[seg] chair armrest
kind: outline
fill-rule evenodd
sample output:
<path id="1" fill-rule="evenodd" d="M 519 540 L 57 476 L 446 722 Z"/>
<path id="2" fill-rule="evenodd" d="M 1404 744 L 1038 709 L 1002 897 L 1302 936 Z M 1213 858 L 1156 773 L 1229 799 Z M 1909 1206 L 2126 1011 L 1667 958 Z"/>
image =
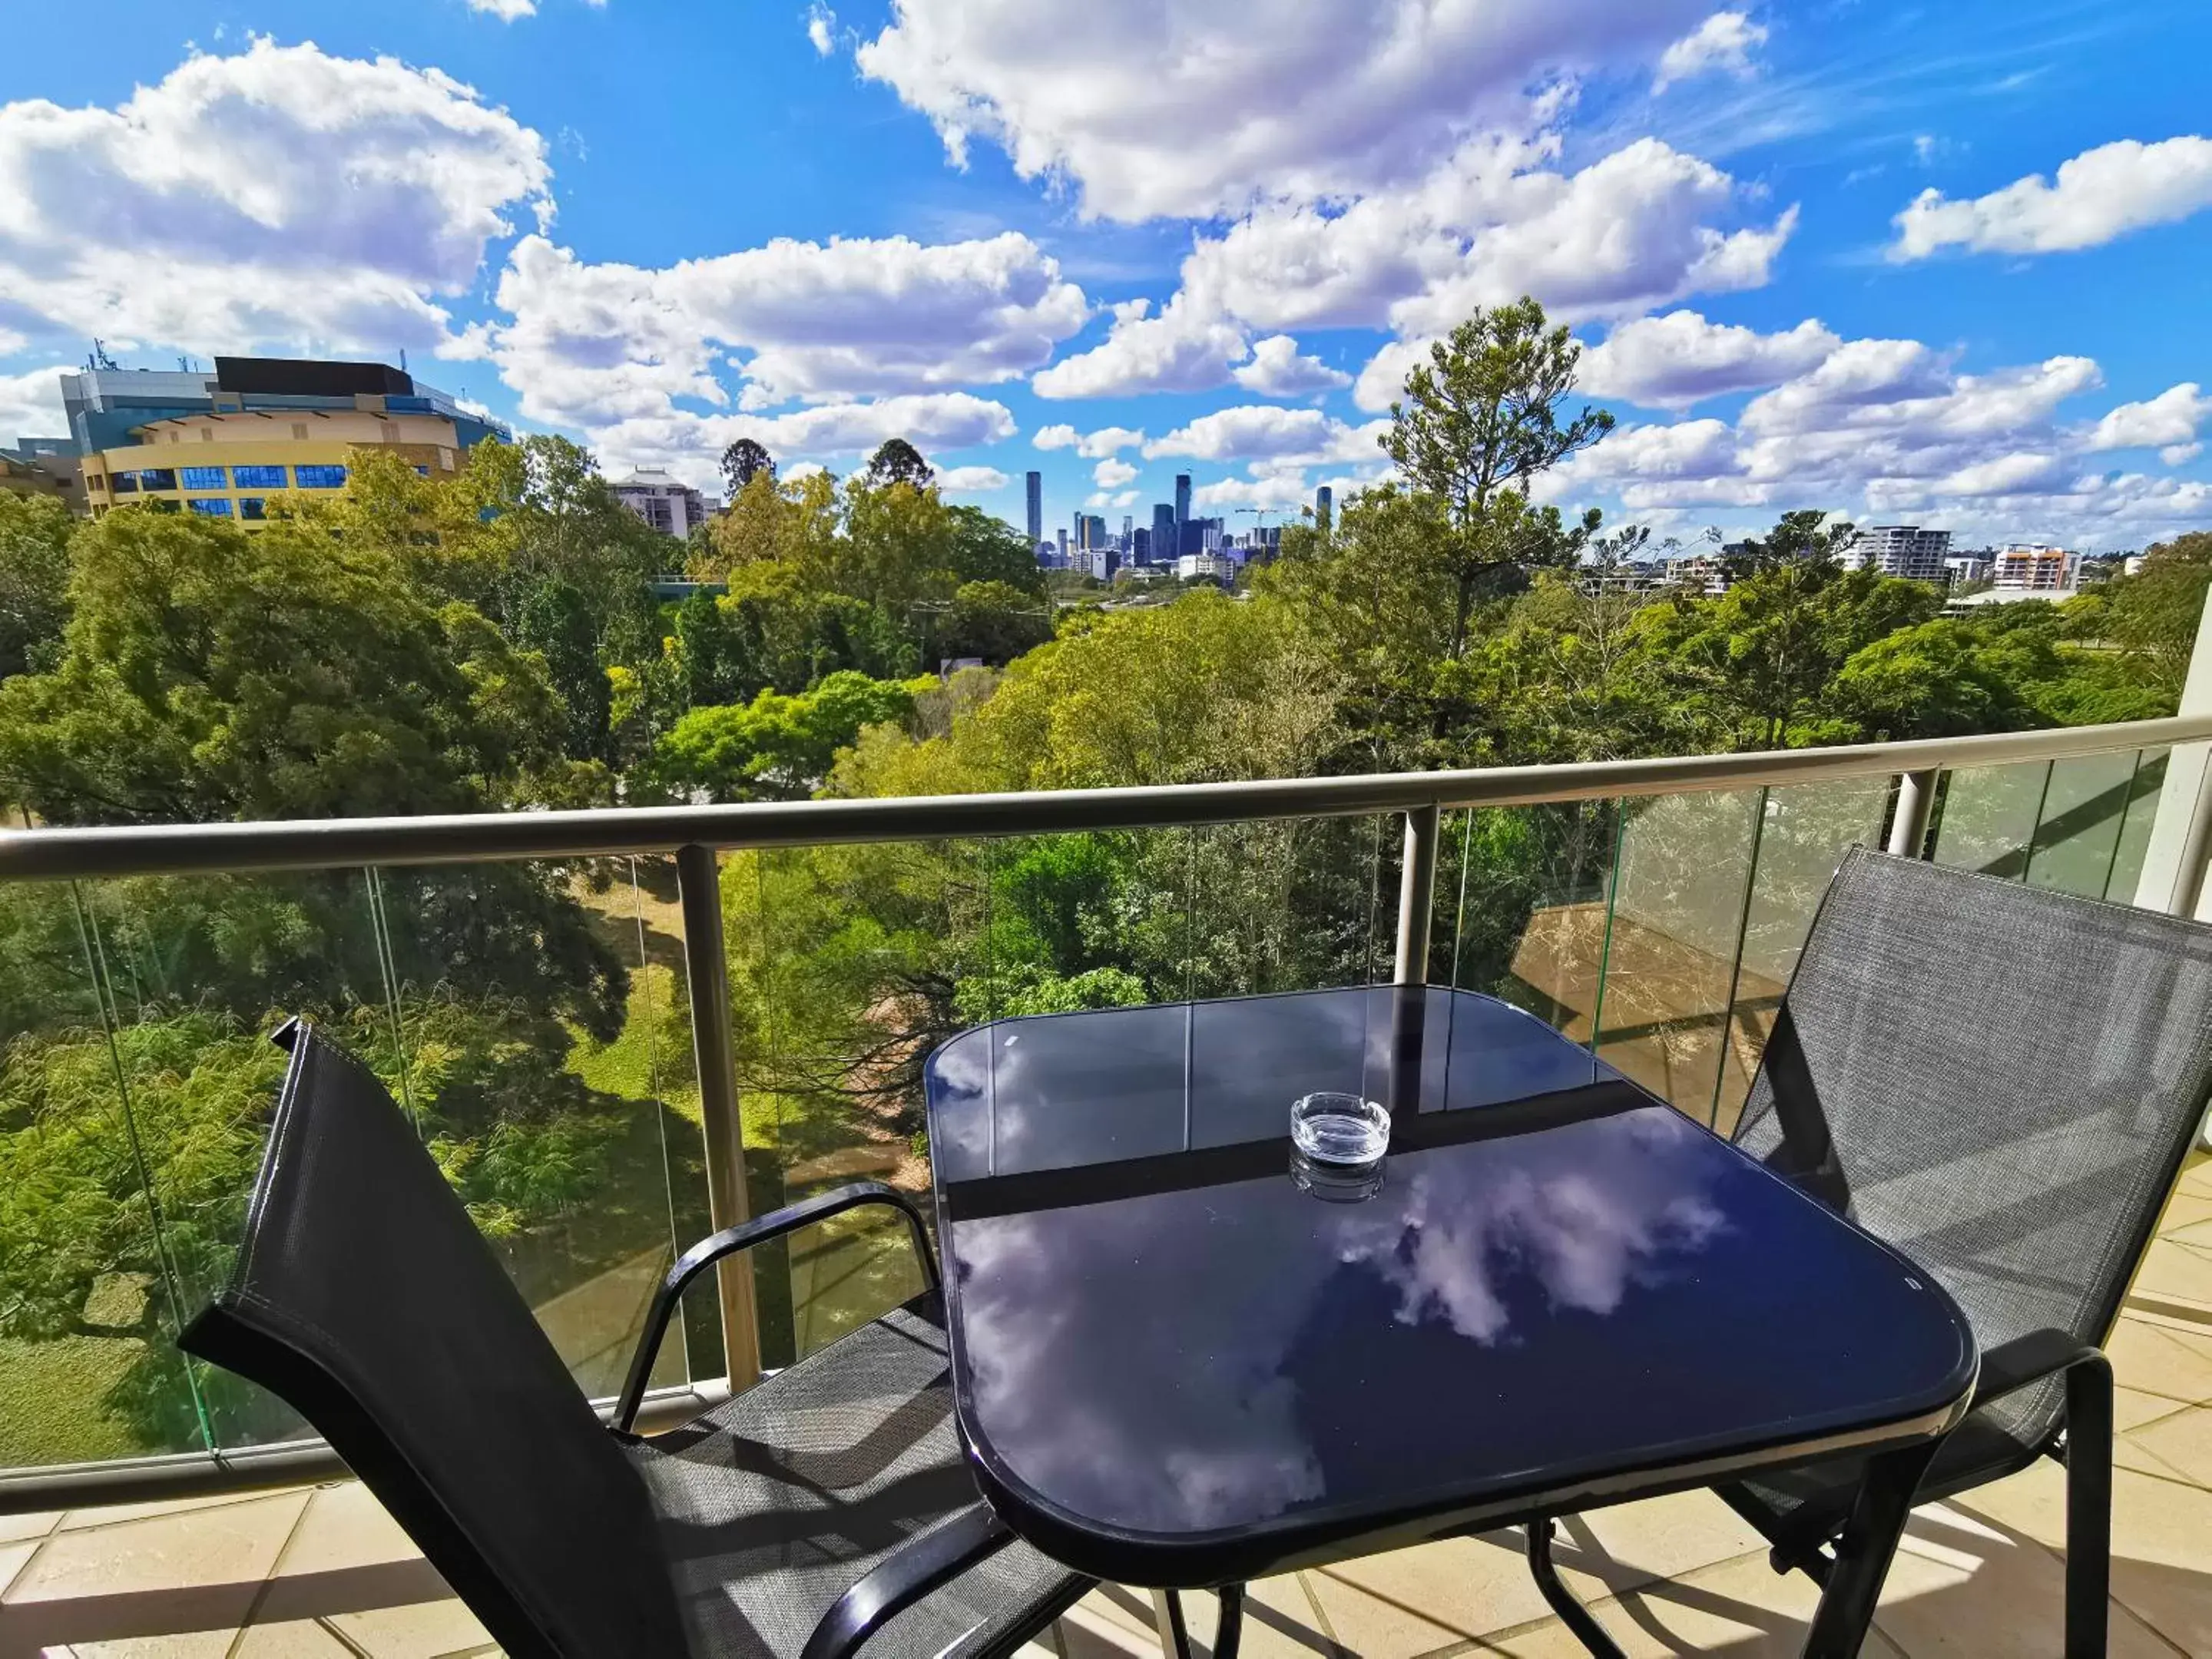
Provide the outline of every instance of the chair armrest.
<path id="1" fill-rule="evenodd" d="M 2045 1328 L 2008 1341 L 1983 1353 L 1972 1405 L 1976 1408 L 2087 1363 L 2106 1363 L 2101 1351 L 2066 1331 Z"/>
<path id="2" fill-rule="evenodd" d="M 689 1249 L 672 1267 L 651 1304 L 611 1425 L 627 1433 L 635 1421 L 657 1352 L 684 1290 L 701 1272 L 726 1256 L 859 1206 L 884 1204 L 904 1214 L 927 1288 L 938 1289 L 942 1281 L 921 1212 L 907 1196 L 880 1182 L 859 1182 L 830 1190 L 719 1231 Z"/>
<path id="3" fill-rule="evenodd" d="M 820 1620 L 805 1644 L 800 1659 L 848 1659 L 869 1637 L 897 1613 L 1010 1542 L 1015 1535 L 987 1504 L 980 1502 L 905 1544 L 850 1588 Z"/>

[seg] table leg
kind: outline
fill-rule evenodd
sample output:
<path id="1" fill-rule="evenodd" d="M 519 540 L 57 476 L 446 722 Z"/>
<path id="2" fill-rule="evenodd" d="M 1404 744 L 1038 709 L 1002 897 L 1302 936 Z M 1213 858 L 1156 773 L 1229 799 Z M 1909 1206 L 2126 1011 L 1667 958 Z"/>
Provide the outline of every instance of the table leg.
<path id="1" fill-rule="evenodd" d="M 1549 1517 L 1530 1522 L 1526 1528 L 1528 1561 L 1531 1573 L 1547 1604 L 1594 1659 L 1626 1659 L 1623 1651 L 1559 1579 L 1550 1550 L 1555 1525 Z"/>
<path id="2" fill-rule="evenodd" d="M 1218 1592 L 1220 1605 L 1218 1621 L 1212 1659 L 1237 1659 L 1243 1610 L 1244 1587 L 1242 1583 L 1222 1586 Z"/>
<path id="3" fill-rule="evenodd" d="M 1194 1653 L 1178 1591 L 1157 1589 L 1152 1591 L 1156 1625 L 1164 1652 L 1172 1659 L 1194 1659 Z M 1240 1642 L 1245 1587 L 1242 1583 L 1223 1586 L 1217 1591 L 1221 1607 L 1210 1659 L 1236 1659 Z"/>
<path id="4" fill-rule="evenodd" d="M 1808 1659 L 1854 1659 L 1870 1626 L 1881 1589 L 1897 1548 L 1919 1483 L 1941 1442 L 1934 1440 L 1870 1458 L 1850 1514 L 1839 1540 L 1803 1651 Z"/>
<path id="5" fill-rule="evenodd" d="M 1188 1630 L 1178 1592 L 1172 1589 L 1154 1589 L 1152 1593 L 1156 1626 L 1164 1654 L 1170 1659 L 1193 1659 Z"/>

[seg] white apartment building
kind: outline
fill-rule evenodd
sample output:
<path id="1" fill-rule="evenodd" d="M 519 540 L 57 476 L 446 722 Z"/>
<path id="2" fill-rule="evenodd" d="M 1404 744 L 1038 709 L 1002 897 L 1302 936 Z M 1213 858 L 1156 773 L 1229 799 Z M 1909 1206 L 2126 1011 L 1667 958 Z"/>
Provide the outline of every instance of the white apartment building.
<path id="1" fill-rule="evenodd" d="M 1886 575 L 1941 583 L 1946 580 L 1951 536 L 1948 531 L 1925 530 L 1917 526 L 1877 526 L 1861 531 L 1842 556 L 1846 569 L 1873 568 Z"/>
<path id="2" fill-rule="evenodd" d="M 1203 577 L 1221 580 L 1232 579 L 1235 570 L 1234 562 L 1225 555 L 1212 550 L 1179 556 L 1176 567 L 1178 578 L 1183 580 Z"/>
<path id="3" fill-rule="evenodd" d="M 693 526 L 706 523 L 710 509 L 704 495 L 662 471 L 647 469 L 611 483 L 613 491 L 619 502 L 662 534 L 680 539 L 687 538 Z"/>

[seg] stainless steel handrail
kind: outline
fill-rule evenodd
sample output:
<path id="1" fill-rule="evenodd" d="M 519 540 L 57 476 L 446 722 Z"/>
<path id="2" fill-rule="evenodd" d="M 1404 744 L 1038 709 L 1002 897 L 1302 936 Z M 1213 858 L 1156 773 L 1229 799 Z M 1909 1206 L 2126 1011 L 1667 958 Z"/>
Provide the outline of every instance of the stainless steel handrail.
<path id="1" fill-rule="evenodd" d="M 1098 789 L 590 811 L 24 830 L 0 832 L 0 879 L 52 879 L 623 855 L 696 845 L 726 849 L 945 838 L 981 838 L 1413 811 L 1424 807 L 1498 806 L 1761 787 L 2039 760 L 2212 740 L 2212 715 L 1889 744 L 1461 770 Z"/>
<path id="2" fill-rule="evenodd" d="M 1174 827 L 1296 817 L 1394 812 L 1406 815 L 1395 974 L 1401 984 L 1425 980 L 1441 808 L 1497 806 L 1747 788 L 1890 775 L 1900 780 L 1891 849 L 1922 853 L 1938 774 L 1948 770 L 2212 741 L 2212 714 L 2154 720 L 1913 742 L 1539 766 L 1124 788 L 648 809 L 28 830 L 0 832 L 0 880 L 54 880 L 676 853 L 692 1026 L 707 1121 L 714 1224 L 743 1212 L 745 1188 L 715 850 Z M 0 1511 L 181 1496 L 332 1476 L 342 1468 L 321 1441 L 267 1448 L 0 1473 Z M 759 1373 L 749 1280 L 728 1274 L 721 1280 L 727 1376 L 740 1385 Z M 2190 857 L 2212 857 L 2212 829 L 2191 840 Z"/>

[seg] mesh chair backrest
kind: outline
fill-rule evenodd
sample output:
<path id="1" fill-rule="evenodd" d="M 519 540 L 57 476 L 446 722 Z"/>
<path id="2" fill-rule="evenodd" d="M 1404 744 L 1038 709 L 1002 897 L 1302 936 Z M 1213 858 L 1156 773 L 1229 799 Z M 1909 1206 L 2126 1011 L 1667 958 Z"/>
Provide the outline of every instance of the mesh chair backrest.
<path id="1" fill-rule="evenodd" d="M 406 1119 L 373 1074 L 297 1023 L 279 1036 L 293 1048 L 233 1282 L 184 1335 L 186 1348 L 276 1392 L 323 1432 L 511 1655 L 682 1654 L 684 1644 L 647 1492 L 619 1445 L 605 1430 Z"/>
<path id="2" fill-rule="evenodd" d="M 1938 866 L 1855 850 L 1844 860 L 1815 921 L 1736 1134 L 1739 1144 L 1791 1173 L 1931 1271 L 1966 1310 L 1984 1351 L 2044 1327 L 2066 1330 L 2085 1342 L 2103 1342 L 2212 1088 L 2212 929 L 2154 913 L 2082 900 Z M 2055 1388 L 2013 1411 L 2056 1420 Z M 1834 1143 L 1824 1172 L 1822 1133 Z"/>

